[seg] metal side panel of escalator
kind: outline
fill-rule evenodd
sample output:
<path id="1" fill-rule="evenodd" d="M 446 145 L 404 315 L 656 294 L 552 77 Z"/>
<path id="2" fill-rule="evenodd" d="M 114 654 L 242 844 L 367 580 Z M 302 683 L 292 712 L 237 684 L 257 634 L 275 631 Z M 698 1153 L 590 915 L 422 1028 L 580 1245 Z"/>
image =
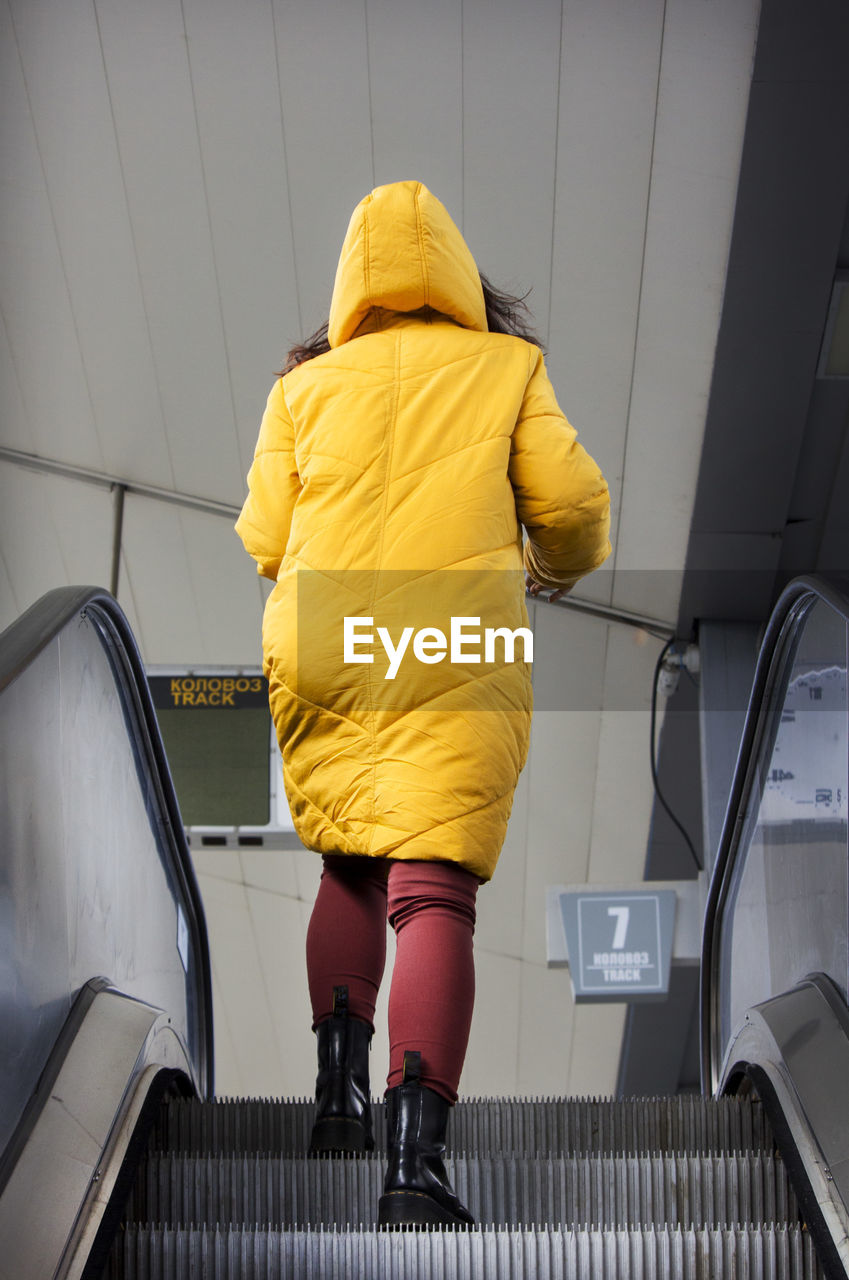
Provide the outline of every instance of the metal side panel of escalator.
<path id="1" fill-rule="evenodd" d="M 847 696 L 848 584 L 816 578 L 798 579 L 785 590 L 774 610 L 763 641 L 706 910 L 702 965 L 702 1082 L 705 1093 L 754 1093 L 765 1107 L 828 1276 L 849 1275 L 849 815 L 849 700 Z"/>
<path id="2" fill-rule="evenodd" d="M 127 622 L 113 598 L 99 589 L 73 588 L 49 593 L 0 636 L 0 844 L 1 850 L 0 965 L 4 978 L 0 1034 L 0 1277 L 10 1280 L 81 1276 L 95 1243 L 110 1234 L 105 1217 L 127 1151 L 166 1089 L 206 1097 L 212 1093 L 211 981 L 203 911 L 140 658 Z"/>

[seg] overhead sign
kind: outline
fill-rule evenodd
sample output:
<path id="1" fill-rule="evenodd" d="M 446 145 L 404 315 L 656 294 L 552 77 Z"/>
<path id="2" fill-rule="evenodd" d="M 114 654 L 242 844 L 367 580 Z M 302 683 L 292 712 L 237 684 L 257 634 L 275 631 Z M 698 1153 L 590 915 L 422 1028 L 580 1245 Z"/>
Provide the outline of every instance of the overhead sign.
<path id="1" fill-rule="evenodd" d="M 660 998 L 668 992 L 675 923 L 676 894 L 674 890 L 651 890 L 622 893 L 598 891 L 561 893 L 559 899 L 568 952 L 570 974 L 576 1002 L 630 1001 Z"/>
<path id="2" fill-rule="evenodd" d="M 161 710 L 233 709 L 258 708 L 265 712 L 268 707 L 268 682 L 260 675 L 193 675 L 160 676 L 150 675 L 149 682 L 155 708 Z"/>
<path id="3" fill-rule="evenodd" d="M 184 823 L 189 828 L 202 826 L 265 827 L 271 822 L 271 807 L 269 791 L 270 721 L 266 680 L 260 675 L 237 673 L 192 673 L 149 676 L 149 683 Z"/>

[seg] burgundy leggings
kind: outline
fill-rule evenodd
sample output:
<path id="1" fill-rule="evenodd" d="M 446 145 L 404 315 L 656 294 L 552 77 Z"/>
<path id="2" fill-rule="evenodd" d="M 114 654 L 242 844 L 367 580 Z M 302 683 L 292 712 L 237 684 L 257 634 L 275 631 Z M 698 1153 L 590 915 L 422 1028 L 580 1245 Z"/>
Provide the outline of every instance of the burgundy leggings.
<path id="1" fill-rule="evenodd" d="M 373 1025 L 376 999 L 385 964 L 387 917 L 396 934 L 397 948 L 389 1000 L 390 1063 L 387 1088 L 401 1083 L 404 1050 L 420 1050 L 422 1057 L 422 1082 L 454 1103 L 468 1041 L 474 1001 L 473 939 L 478 878 L 452 863 L 396 861 L 325 854 L 320 886 L 307 933 L 307 968 L 314 1026 L 331 1015 L 333 986 L 348 986 L 350 1014 Z"/>

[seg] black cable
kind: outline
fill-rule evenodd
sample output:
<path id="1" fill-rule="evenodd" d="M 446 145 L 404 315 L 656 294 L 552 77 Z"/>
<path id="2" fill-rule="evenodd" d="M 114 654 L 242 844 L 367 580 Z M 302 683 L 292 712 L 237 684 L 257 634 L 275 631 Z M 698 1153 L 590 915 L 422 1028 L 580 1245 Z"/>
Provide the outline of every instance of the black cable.
<path id="1" fill-rule="evenodd" d="M 650 741 L 650 761 L 652 781 L 657 799 L 670 819 L 680 832 L 686 843 L 695 865 L 699 871 L 703 870 L 692 840 L 682 824 L 672 811 L 660 788 L 657 770 L 656 753 L 656 718 L 658 687 L 659 678 L 662 666 L 667 654 L 675 642 L 673 637 L 668 640 L 661 651 L 655 667 L 652 691 Z"/>

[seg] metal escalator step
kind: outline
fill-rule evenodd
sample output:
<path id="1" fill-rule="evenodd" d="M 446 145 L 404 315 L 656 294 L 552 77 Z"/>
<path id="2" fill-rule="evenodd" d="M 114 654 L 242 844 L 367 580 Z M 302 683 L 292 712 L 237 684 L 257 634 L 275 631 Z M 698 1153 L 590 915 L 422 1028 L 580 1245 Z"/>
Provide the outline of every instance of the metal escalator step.
<path id="1" fill-rule="evenodd" d="M 772 1139 L 761 1106 L 740 1098 L 705 1099 L 694 1094 L 669 1098 L 585 1099 L 471 1099 L 456 1104 L 449 1128 L 450 1149 L 457 1152 L 532 1154 L 555 1152 L 620 1151 L 635 1154 L 645 1151 L 712 1152 L 773 1149 Z M 313 1103 L 305 1100 L 220 1100 L 209 1102 L 173 1100 L 164 1107 L 153 1143 L 160 1150 L 195 1152 L 272 1152 L 295 1155 L 306 1152 L 313 1120 Z M 373 1103 L 374 1126 L 378 1151 L 385 1148 L 385 1121 L 383 1104 Z"/>
<path id="2" fill-rule="evenodd" d="M 692 1155 L 524 1157 L 507 1156 L 453 1157 L 447 1163 L 452 1185 L 478 1222 L 501 1227 L 528 1227 L 545 1224 L 592 1224 L 609 1228 L 638 1224 L 723 1227 L 743 1223 L 790 1222 L 798 1220 L 797 1205 L 781 1160 L 770 1155 L 748 1153 L 722 1156 Z M 137 1221 L 185 1223 L 248 1223 L 290 1227 L 373 1226 L 382 1188 L 384 1161 L 376 1157 L 331 1160 L 249 1155 L 226 1157 L 152 1155 L 139 1176 L 128 1215 Z"/>
<path id="3" fill-rule="evenodd" d="M 716 1280 L 818 1280 L 820 1273 L 808 1234 L 798 1227 L 735 1228 L 723 1230 L 630 1230 L 451 1231 L 379 1232 L 372 1231 L 282 1232 L 266 1229 L 171 1228 L 129 1227 L 114 1251 L 107 1274 L 110 1280 L 213 1280 L 326 1280 L 342 1277 L 379 1277 L 384 1280 L 512 1280 Z"/>

